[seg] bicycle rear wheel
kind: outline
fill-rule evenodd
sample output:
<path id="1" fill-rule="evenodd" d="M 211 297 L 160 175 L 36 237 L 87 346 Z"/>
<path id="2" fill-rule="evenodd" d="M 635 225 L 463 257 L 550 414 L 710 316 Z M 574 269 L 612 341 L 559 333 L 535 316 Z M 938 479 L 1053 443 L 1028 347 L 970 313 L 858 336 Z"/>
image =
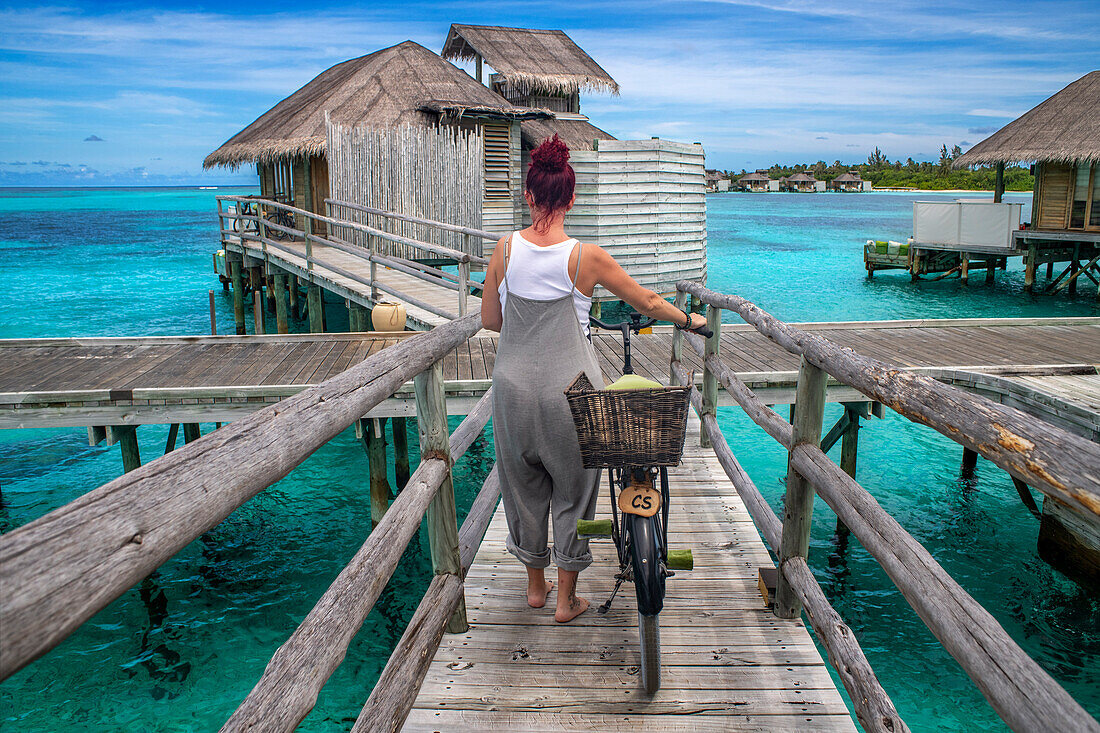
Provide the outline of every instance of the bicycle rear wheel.
<path id="1" fill-rule="evenodd" d="M 630 550 L 639 617 L 639 632 L 642 686 L 648 694 L 653 694 L 660 686 L 660 647 L 658 615 L 662 609 L 665 591 L 665 579 L 661 567 L 660 531 L 657 516 L 647 518 L 634 515 L 625 515 L 624 519 L 629 528 Z"/>
<path id="2" fill-rule="evenodd" d="M 639 613 L 638 618 L 641 658 L 640 670 L 643 689 L 649 694 L 654 694 L 660 687 L 660 639 L 658 615 L 649 616 Z"/>

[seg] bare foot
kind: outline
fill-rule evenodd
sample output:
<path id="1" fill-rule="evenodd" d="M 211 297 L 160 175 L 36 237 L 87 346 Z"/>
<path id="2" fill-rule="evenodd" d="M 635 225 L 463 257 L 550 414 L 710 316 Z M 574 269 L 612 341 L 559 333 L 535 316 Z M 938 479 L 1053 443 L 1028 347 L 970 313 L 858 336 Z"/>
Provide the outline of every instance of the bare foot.
<path id="1" fill-rule="evenodd" d="M 554 582 L 543 580 L 540 588 L 529 583 L 528 587 L 527 596 L 529 606 L 533 608 L 541 608 L 545 606 L 548 596 L 552 591 L 554 586 Z"/>
<path id="2" fill-rule="evenodd" d="M 560 623 L 566 623 L 574 619 L 588 609 L 590 603 L 585 599 L 578 597 L 574 593 L 563 599 L 560 595 L 555 614 L 555 620 Z"/>

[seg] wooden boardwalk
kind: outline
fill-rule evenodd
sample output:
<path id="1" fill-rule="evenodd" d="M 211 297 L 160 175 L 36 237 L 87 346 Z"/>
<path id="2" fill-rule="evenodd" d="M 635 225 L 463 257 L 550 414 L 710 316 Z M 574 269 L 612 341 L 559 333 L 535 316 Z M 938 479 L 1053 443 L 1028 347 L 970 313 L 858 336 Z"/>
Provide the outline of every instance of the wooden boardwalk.
<path id="1" fill-rule="evenodd" d="M 691 415 L 683 465 L 671 471 L 670 545 L 675 549 L 692 549 L 696 570 L 679 572 L 668 580 L 665 608 L 661 615 L 662 688 L 651 698 L 640 688 L 636 605 L 633 586 L 625 583 L 608 614 L 600 616 L 595 610 L 610 594 L 617 565 L 611 540 L 592 540 L 595 564 L 580 576 L 579 591 L 593 606 L 567 626 L 553 621 L 553 602 L 538 610 L 526 606 L 524 567 L 505 551 L 506 520 L 499 505 L 466 579 L 465 590 L 470 629 L 466 634 L 445 635 L 403 730 L 408 731 L 509 730 L 536 731 L 580 730 L 603 731 L 856 731 L 850 715 L 802 620 L 779 620 L 764 604 L 757 588 L 757 568 L 774 566 L 745 508 L 710 450 L 698 447 L 699 420 Z M 597 516 L 610 518 L 604 483 Z"/>
<path id="2" fill-rule="evenodd" d="M 282 251 L 273 247 L 264 248 L 261 243 L 249 240 L 242 246 L 239 241 L 230 240 L 224 243 L 228 250 L 244 254 L 257 260 L 267 262 L 305 281 L 311 280 L 330 293 L 369 308 L 374 304 L 369 285 L 316 262 L 312 270 L 307 268 L 305 242 L 297 240 L 280 241 L 280 246 L 290 249 L 293 253 Z M 458 292 L 381 265 L 376 265 L 377 281 L 400 292 L 406 293 L 437 308 L 458 315 Z M 312 257 L 355 275 L 363 281 L 370 281 L 370 262 L 364 258 L 353 255 L 334 247 L 313 243 Z M 432 328 L 445 323 L 448 319 L 389 293 L 380 291 L 379 300 L 401 303 L 405 306 L 410 325 L 421 330 Z M 468 308 L 472 312 L 480 309 L 480 297 L 468 296 Z"/>
<path id="3" fill-rule="evenodd" d="M 345 334 L 0 340 L 0 427 L 43 427 L 229 421 L 316 384 L 409 335 Z M 1011 373 L 1023 369 L 1036 374 L 1056 374 L 1067 365 L 1100 365 L 1100 318 L 983 320 L 907 321 L 801 325 L 805 329 L 880 360 L 910 368 Z M 768 403 L 792 403 L 799 360 L 747 326 L 727 325 L 722 332 L 721 358 Z M 463 414 L 490 383 L 497 345 L 496 337 L 475 337 L 443 359 L 451 414 Z M 666 382 L 672 332 L 660 331 L 632 339 L 636 372 Z M 593 337 L 605 378 L 614 379 L 622 372 L 622 346 L 619 336 L 600 332 Z M 377 407 L 372 416 L 409 415 L 414 410 L 410 385 Z M 1062 388 L 1065 400 L 1095 414 L 1095 393 L 1076 397 L 1073 389 Z M 865 399 L 851 388 L 833 386 L 828 393 L 831 401 Z M 701 375 L 702 366 L 691 350 L 684 350 L 685 363 Z"/>

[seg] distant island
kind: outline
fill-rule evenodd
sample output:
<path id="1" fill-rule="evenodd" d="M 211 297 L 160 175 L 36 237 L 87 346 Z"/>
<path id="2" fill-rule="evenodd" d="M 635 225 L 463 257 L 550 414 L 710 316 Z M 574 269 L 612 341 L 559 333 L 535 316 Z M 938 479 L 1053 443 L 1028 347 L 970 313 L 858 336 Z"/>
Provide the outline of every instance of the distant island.
<path id="1" fill-rule="evenodd" d="M 994 190 L 995 170 L 993 166 L 971 169 L 954 169 L 951 164 L 963 153 L 959 145 L 949 149 L 943 144 L 938 162 L 924 161 L 919 163 L 910 157 L 905 161 L 891 161 L 877 146 L 864 163 L 845 164 L 835 160 L 831 165 L 822 160 L 812 164 L 799 164 L 791 166 L 774 165 L 758 171 L 775 180 L 802 172 L 812 174 L 817 180 L 829 182 L 845 172 L 857 172 L 863 180 L 870 181 L 874 188 L 909 188 L 921 190 Z M 1006 166 L 1004 176 L 1005 191 L 1033 191 L 1034 179 L 1027 167 Z M 728 176 L 734 184 L 749 171 L 743 170 L 739 173 L 727 170 Z"/>

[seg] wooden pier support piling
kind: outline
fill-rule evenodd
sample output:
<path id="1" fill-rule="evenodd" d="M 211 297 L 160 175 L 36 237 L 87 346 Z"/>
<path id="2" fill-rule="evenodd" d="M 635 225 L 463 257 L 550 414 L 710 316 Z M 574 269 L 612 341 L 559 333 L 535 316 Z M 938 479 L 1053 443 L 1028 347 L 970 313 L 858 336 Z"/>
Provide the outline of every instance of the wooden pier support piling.
<path id="1" fill-rule="evenodd" d="M 201 434 L 200 425 L 197 423 L 186 423 L 183 425 L 184 433 L 184 439 L 186 445 L 200 438 Z"/>
<path id="2" fill-rule="evenodd" d="M 1024 257 L 1025 261 L 1025 282 L 1024 287 L 1026 292 L 1030 292 L 1033 290 L 1037 266 L 1038 252 L 1036 245 L 1032 244 L 1028 248 L 1027 252 Z"/>
<path id="3" fill-rule="evenodd" d="M 261 335 L 265 333 L 265 329 L 262 299 L 262 290 L 258 289 L 253 292 L 253 304 L 254 334 Z"/>
<path id="4" fill-rule="evenodd" d="M 241 270 L 241 261 L 235 260 L 230 262 L 230 267 L 233 296 L 235 328 L 237 336 L 246 334 L 245 319 L 244 292 L 244 285 Z"/>
<path id="5" fill-rule="evenodd" d="M 986 285 L 993 285 L 995 281 L 995 271 L 998 266 L 1000 258 L 991 258 L 993 257 L 987 259 L 986 276 L 985 281 Z"/>
<path id="6" fill-rule="evenodd" d="M 307 288 L 307 306 L 310 329 L 310 333 L 320 333 L 324 332 L 323 318 L 323 305 L 321 289 L 319 285 L 310 282 Z"/>
<path id="7" fill-rule="evenodd" d="M 969 260 L 970 258 L 969 253 L 963 252 L 960 257 L 961 261 L 960 266 L 960 280 L 962 285 L 968 285 L 969 271 Z"/>
<path id="8" fill-rule="evenodd" d="M 394 417 L 391 421 L 391 429 L 393 438 L 396 488 L 400 490 L 405 488 L 411 475 L 410 470 L 408 446 L 407 419 L 403 417 Z"/>
<path id="9" fill-rule="evenodd" d="M 209 309 L 210 321 L 211 335 L 217 335 L 216 311 L 215 306 L 215 294 L 214 290 L 209 290 Z"/>
<path id="10" fill-rule="evenodd" d="M 141 463 L 138 439 L 136 433 L 136 426 L 122 426 L 111 428 L 120 444 L 124 473 L 128 473 L 140 467 Z"/>
<path id="11" fill-rule="evenodd" d="M 974 451 L 968 448 L 964 448 L 963 452 L 961 468 L 961 475 L 963 479 L 970 479 L 974 476 L 978 454 Z"/>
<path id="12" fill-rule="evenodd" d="M 802 609 L 801 601 L 782 571 L 783 565 L 793 557 L 807 558 L 814 494 L 814 489 L 810 482 L 790 466 L 787 473 L 783 528 L 780 542 L 779 563 L 780 571 L 774 608 L 776 616 L 789 619 L 798 617 Z M 792 427 L 791 452 L 802 443 L 820 444 L 826 392 L 826 373 L 802 357 L 797 386 Z"/>
<path id="13" fill-rule="evenodd" d="M 844 403 L 845 415 L 848 421 L 847 426 L 842 436 L 840 468 L 848 475 L 854 479 L 856 475 L 858 446 L 858 432 L 860 428 L 860 422 L 861 412 L 856 404 Z M 838 516 L 836 524 L 836 534 L 844 539 L 850 534 L 850 530 Z M 864 403 L 869 410 L 870 403 Z"/>
<path id="14" fill-rule="evenodd" d="M 297 319 L 300 317 L 299 300 L 299 283 L 297 275 L 289 275 L 289 294 L 290 314 L 293 319 Z"/>
<path id="15" fill-rule="evenodd" d="M 368 456 L 370 491 L 370 502 L 372 527 L 377 526 L 382 519 L 389 506 L 389 502 L 392 495 L 387 473 L 385 431 L 386 418 L 362 418 L 360 422 L 361 441 Z"/>
<path id="16" fill-rule="evenodd" d="M 446 475 L 427 511 L 428 530 L 434 574 L 461 575 L 457 519 L 450 458 L 449 433 L 443 378 L 443 362 L 439 360 L 426 370 L 416 375 L 414 382 L 422 460 L 428 456 L 443 458 L 447 466 Z M 449 633 L 463 633 L 469 629 L 464 598 L 446 626 Z"/>
<path id="17" fill-rule="evenodd" d="M 280 273 L 273 276 L 273 287 L 271 290 L 275 300 L 275 310 L 276 316 L 277 332 L 281 334 L 289 333 L 287 307 L 287 298 L 286 275 Z"/>

